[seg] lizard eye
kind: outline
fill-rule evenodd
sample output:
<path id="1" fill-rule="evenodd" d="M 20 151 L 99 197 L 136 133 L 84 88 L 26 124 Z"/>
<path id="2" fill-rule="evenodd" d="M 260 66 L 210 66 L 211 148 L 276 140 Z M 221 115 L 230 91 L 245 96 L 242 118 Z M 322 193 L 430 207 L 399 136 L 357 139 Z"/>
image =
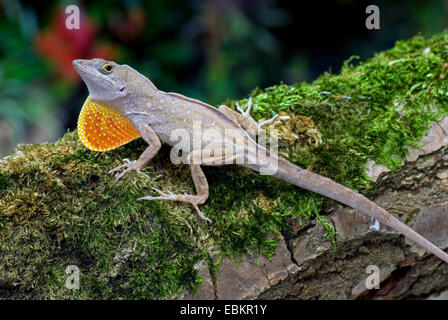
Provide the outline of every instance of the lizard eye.
<path id="1" fill-rule="evenodd" d="M 112 71 L 112 67 L 113 69 L 112 65 L 108 64 L 104 64 L 103 66 L 103 70 L 107 72 L 107 73 L 111 73 Z"/>

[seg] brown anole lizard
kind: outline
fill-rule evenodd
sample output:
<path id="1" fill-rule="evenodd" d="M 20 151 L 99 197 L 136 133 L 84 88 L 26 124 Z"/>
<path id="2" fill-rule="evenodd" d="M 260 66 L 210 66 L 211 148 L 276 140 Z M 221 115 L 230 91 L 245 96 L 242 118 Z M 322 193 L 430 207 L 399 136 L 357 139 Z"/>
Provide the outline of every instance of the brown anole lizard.
<path id="1" fill-rule="evenodd" d="M 216 108 L 203 102 L 174 93 L 169 93 L 158 90 L 152 82 L 131 67 L 100 59 L 74 60 L 73 66 L 88 87 L 89 95 L 82 109 L 78 123 L 78 133 L 84 145 L 91 150 L 104 151 L 113 149 L 140 136 L 150 145 L 135 162 L 125 159 L 125 163 L 111 170 L 116 176 L 117 180 L 132 169 L 140 173 L 140 169 L 157 154 L 163 142 L 173 146 L 177 140 L 173 141 L 173 133 L 180 129 L 190 137 L 195 135 L 195 125 L 200 124 L 202 132 L 206 132 L 190 150 L 187 157 L 197 195 L 167 193 L 153 188 L 159 195 L 142 197 L 138 200 L 165 200 L 178 201 L 191 204 L 201 217 L 209 221 L 200 210 L 198 206 L 204 203 L 209 195 L 208 182 L 200 166 L 235 163 L 240 150 L 244 148 L 244 160 L 241 164 L 259 172 L 275 165 L 274 176 L 297 186 L 323 195 L 356 209 L 401 233 L 441 259 L 448 263 L 448 254 L 417 233 L 364 196 L 330 179 L 299 167 L 281 157 L 271 153 L 262 146 L 258 145 L 247 131 L 258 132 L 261 125 L 251 118 L 249 114 L 250 109 L 243 113 L 239 113 L 225 106 Z"/>

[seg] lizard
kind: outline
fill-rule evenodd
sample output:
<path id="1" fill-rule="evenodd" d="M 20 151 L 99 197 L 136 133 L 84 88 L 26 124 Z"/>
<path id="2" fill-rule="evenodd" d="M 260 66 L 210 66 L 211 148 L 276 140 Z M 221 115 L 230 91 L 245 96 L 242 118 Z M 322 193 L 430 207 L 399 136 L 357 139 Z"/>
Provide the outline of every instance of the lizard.
<path id="1" fill-rule="evenodd" d="M 80 113 L 77 130 L 81 141 L 90 150 L 103 152 L 114 149 L 140 136 L 149 144 L 137 160 L 122 159 L 124 163 L 108 171 L 115 174 L 116 181 L 132 170 L 144 174 L 141 170 L 158 152 L 163 142 L 173 147 L 175 143 L 173 136 L 176 130 L 181 129 L 191 137 L 195 134 L 194 127 L 199 123 L 205 134 L 190 148 L 186 158 L 190 167 L 196 194 L 175 194 L 152 188 L 159 196 L 144 196 L 137 200 L 161 200 L 178 201 L 192 205 L 201 218 L 211 222 L 202 212 L 198 206 L 205 203 L 209 195 L 209 185 L 200 166 L 213 166 L 237 163 L 261 173 L 265 170 L 275 166 L 272 175 L 277 178 L 332 199 L 360 211 L 405 236 L 441 259 L 448 263 L 448 254 L 406 225 L 387 211 L 363 195 L 330 179 L 300 167 L 273 153 L 257 143 L 255 137 L 260 131 L 262 123 L 256 122 L 250 115 L 250 104 L 242 114 L 224 105 L 217 108 L 198 100 L 187 97 L 180 94 L 161 91 L 146 77 L 128 65 L 116 63 L 98 58 L 73 60 L 73 66 L 86 85 L 89 93 Z M 245 149 L 243 162 L 238 162 L 234 150 L 241 150 L 243 145 Z"/>

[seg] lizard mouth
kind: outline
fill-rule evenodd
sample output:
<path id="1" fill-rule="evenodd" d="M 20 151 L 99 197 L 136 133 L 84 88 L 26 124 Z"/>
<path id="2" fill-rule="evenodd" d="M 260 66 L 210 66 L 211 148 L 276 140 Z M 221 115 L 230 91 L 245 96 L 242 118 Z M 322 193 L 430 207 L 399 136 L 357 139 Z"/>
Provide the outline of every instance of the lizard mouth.
<path id="1" fill-rule="evenodd" d="M 88 68 L 87 68 L 82 65 L 82 59 L 76 59 L 78 60 L 73 60 L 72 63 L 73 66 L 76 72 L 77 71 L 79 75 L 80 73 L 79 71 L 81 70 L 85 72 L 89 72 Z"/>
<path id="2" fill-rule="evenodd" d="M 113 85 L 113 82 L 105 77 L 98 74 L 98 72 L 90 67 L 83 65 L 83 59 L 76 59 L 78 60 L 73 60 L 72 64 L 75 70 L 80 76 L 86 84 L 88 83 L 89 79 L 85 75 L 93 76 L 100 79 L 104 80 L 110 84 L 111 85 Z"/>

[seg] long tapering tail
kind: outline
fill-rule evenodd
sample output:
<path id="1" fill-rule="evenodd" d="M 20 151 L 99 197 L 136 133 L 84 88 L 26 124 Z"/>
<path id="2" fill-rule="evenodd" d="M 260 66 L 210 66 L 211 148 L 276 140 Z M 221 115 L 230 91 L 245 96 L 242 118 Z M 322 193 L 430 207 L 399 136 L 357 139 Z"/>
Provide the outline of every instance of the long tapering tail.
<path id="1" fill-rule="evenodd" d="M 397 219 L 387 211 L 364 196 L 351 189 L 344 186 L 328 178 L 319 175 L 299 167 L 291 163 L 284 158 L 278 157 L 278 169 L 274 176 L 280 179 L 300 187 L 320 194 L 335 200 L 353 208 L 375 219 L 397 231 L 418 244 L 444 261 L 448 263 L 448 254 L 443 251 L 432 243 Z"/>

